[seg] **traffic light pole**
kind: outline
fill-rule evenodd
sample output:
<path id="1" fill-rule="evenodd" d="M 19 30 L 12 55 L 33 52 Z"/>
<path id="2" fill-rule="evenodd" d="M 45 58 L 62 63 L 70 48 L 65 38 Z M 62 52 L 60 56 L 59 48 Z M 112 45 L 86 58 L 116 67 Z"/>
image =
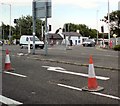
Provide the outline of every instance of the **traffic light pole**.
<path id="1" fill-rule="evenodd" d="M 36 5 L 35 7 L 36 3 L 35 0 L 33 0 L 33 54 L 35 54 L 35 32 L 36 26 L 35 28 L 36 24 L 36 11 L 35 13 L 36 10 L 35 9 Z"/>
<path id="2" fill-rule="evenodd" d="M 46 0 L 45 10 L 46 14 L 45 19 L 45 55 L 49 54 L 48 53 L 48 45 L 47 42 L 48 44 L 47 39 L 48 32 L 47 23 L 47 2 Z"/>
<path id="3" fill-rule="evenodd" d="M 110 48 L 110 17 L 109 4 L 109 0 L 108 1 L 108 34 L 109 46 Z"/>

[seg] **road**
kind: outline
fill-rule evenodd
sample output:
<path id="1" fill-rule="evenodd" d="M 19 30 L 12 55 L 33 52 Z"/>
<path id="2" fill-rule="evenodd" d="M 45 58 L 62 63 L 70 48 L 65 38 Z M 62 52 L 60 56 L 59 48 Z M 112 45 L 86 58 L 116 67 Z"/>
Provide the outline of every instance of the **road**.
<path id="1" fill-rule="evenodd" d="M 9 47 L 10 51 L 12 67 L 16 70 L 10 73 L 4 71 L 2 75 L 3 80 L 2 87 L 2 96 L 8 99 L 9 98 L 11 104 L 11 100 L 14 100 L 14 103 L 23 104 L 117 104 L 120 99 L 118 95 L 118 78 L 119 72 L 116 70 L 107 69 L 95 68 L 95 70 L 97 81 L 100 86 L 104 87 L 104 90 L 100 92 L 89 92 L 81 91 L 82 87 L 87 86 L 87 82 L 88 78 L 84 75 L 87 75 L 88 71 L 88 67 L 75 65 L 59 63 L 49 61 L 45 61 L 34 58 L 37 57 L 41 58 L 40 57 L 48 59 L 55 59 L 56 56 L 60 56 L 60 55 L 56 53 L 61 51 L 61 57 L 64 61 L 63 56 L 64 53 L 69 52 L 66 61 L 70 61 L 69 57 L 72 53 L 78 54 L 79 49 L 77 48 L 82 49 L 82 54 L 85 50 L 87 52 L 86 53 L 85 57 L 80 56 L 76 55 L 79 57 L 87 60 L 82 60 L 79 62 L 88 62 L 86 55 L 89 55 L 88 51 L 93 53 L 95 57 L 95 52 L 100 54 L 103 55 L 105 51 L 99 50 L 95 48 L 84 48 L 74 47 L 72 50 L 66 51 L 61 50 L 53 48 L 49 48 L 49 54 L 48 56 L 44 56 L 44 51 L 42 50 L 36 50 L 36 55 L 27 55 L 27 50 L 25 49 L 21 50 L 17 47 L 15 46 L 11 46 L 13 47 Z M 113 51 L 109 51 L 109 55 L 114 56 L 113 53 L 117 53 Z M 100 57 L 96 55 L 96 58 L 94 58 L 94 61 Z M 110 58 L 106 57 L 105 61 L 107 64 L 107 59 L 109 59 Z M 25 54 L 23 55 L 19 55 L 21 52 Z M 3 101 L 2 103 L 7 104 L 5 99 L 4 103 Z M 79 59 L 75 58 L 78 63 Z M 116 60 L 116 57 L 111 57 Z M 75 60 L 74 60 L 70 62 L 75 62 Z M 80 73 L 78 74 L 76 76 L 76 73 Z M 3 58 L 3 62 L 4 64 L 4 60 Z M 74 54 L 73 57 L 71 58 L 74 58 Z M 49 69 L 52 68 L 52 70 Z"/>
<path id="2" fill-rule="evenodd" d="M 101 49 L 97 47 L 96 48 L 92 47 L 91 48 L 89 47 L 82 47 L 78 46 L 72 47 L 72 50 L 65 50 L 65 48 L 63 47 L 59 47 L 59 46 L 57 47 L 52 47 L 48 48 L 48 56 L 44 56 L 45 52 L 44 50 L 37 49 L 36 51 L 36 55 L 32 56 L 33 57 L 43 59 L 41 58 L 45 59 L 49 59 L 59 61 L 57 60 L 61 61 L 60 60 L 62 61 L 83 64 L 88 64 L 89 56 L 92 55 L 94 60 L 94 65 L 105 67 L 118 69 L 119 65 L 118 67 L 118 59 L 119 55 L 117 51 L 102 49 Z M 27 49 L 20 49 L 20 47 L 18 46 L 13 46 L 11 47 L 10 48 L 11 52 L 15 55 L 18 53 L 23 53 L 27 54 Z M 5 46 L 4 49 L 6 48 Z M 8 47 L 9 49 L 9 46 Z M 32 53 L 32 50 L 31 51 Z"/>

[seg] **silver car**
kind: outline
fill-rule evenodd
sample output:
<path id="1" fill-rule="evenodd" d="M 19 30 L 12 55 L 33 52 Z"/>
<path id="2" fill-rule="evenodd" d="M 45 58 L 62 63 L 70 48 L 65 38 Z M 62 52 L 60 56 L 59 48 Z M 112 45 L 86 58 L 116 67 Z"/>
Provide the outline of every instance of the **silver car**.
<path id="1" fill-rule="evenodd" d="M 90 46 L 90 47 L 94 47 L 95 45 L 95 41 L 92 39 L 88 39 L 84 41 L 82 45 L 85 47 Z"/>

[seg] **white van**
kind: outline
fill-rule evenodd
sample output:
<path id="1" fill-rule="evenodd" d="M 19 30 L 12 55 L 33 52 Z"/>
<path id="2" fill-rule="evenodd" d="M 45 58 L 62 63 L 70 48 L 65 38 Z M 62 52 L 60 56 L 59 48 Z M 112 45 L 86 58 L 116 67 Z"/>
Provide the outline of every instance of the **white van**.
<path id="1" fill-rule="evenodd" d="M 22 49 L 23 47 L 28 45 L 28 39 L 30 39 L 30 48 L 33 48 L 33 35 L 22 35 L 20 38 L 20 45 Z M 35 36 L 35 48 L 39 48 L 38 47 L 42 49 L 44 48 L 44 42 L 39 40 L 37 36 Z"/>

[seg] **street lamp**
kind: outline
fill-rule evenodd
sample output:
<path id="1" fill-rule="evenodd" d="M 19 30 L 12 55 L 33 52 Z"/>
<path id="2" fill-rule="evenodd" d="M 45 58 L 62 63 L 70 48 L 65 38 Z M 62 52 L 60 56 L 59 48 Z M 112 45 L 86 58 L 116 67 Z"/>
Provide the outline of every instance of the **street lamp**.
<path id="1" fill-rule="evenodd" d="M 98 28 L 98 14 L 99 10 L 97 10 L 96 18 L 97 22 L 97 39 L 96 37 L 97 44 L 98 46 L 98 33 L 99 35 Z"/>
<path id="2" fill-rule="evenodd" d="M 3 3 L 0 4 L 5 5 L 9 5 L 10 7 L 10 16 L 9 25 L 10 23 L 9 32 L 9 37 L 8 35 L 10 41 L 11 35 L 11 4 Z"/>
<path id="3" fill-rule="evenodd" d="M 110 18 L 109 5 L 109 0 L 108 1 L 108 35 L 109 45 L 110 47 L 110 24 L 109 26 L 110 22 Z"/>

